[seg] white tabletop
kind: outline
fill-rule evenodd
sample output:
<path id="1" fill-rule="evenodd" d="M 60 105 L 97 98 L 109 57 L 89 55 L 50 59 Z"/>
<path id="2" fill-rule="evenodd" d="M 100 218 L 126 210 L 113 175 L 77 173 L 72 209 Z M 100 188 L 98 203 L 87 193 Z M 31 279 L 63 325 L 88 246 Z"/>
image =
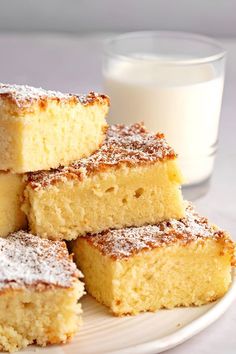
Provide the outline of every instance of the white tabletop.
<path id="1" fill-rule="evenodd" d="M 22 83 L 46 88 L 72 92 L 86 92 L 90 90 L 102 90 L 101 60 L 102 54 L 102 43 L 105 36 L 84 36 L 44 35 L 0 34 L 0 41 L 1 54 L 0 61 L 0 81 L 8 83 Z M 213 221 L 232 233 L 232 237 L 236 238 L 236 105 L 236 40 L 222 40 L 228 54 L 225 89 L 221 119 L 219 148 L 210 190 L 206 196 L 196 202 L 199 210 L 209 217 Z M 212 354 L 236 354 L 236 301 L 231 309 L 213 325 L 187 342 L 169 351 L 168 354 Z"/>

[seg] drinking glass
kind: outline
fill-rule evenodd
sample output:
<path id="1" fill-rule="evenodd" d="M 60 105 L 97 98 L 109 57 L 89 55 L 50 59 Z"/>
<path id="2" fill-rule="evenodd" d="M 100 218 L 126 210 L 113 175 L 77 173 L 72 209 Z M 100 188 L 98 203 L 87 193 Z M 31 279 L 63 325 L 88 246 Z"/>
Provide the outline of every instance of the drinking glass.
<path id="1" fill-rule="evenodd" d="M 194 34 L 181 32 L 151 31 L 124 34 L 110 39 L 105 43 L 103 67 L 104 86 L 105 92 L 111 97 L 111 107 L 108 119 L 110 123 L 120 123 L 131 124 L 135 122 L 143 122 L 150 131 L 164 133 L 168 142 L 178 154 L 179 162 L 185 181 L 183 190 L 186 197 L 190 199 L 195 199 L 207 192 L 213 168 L 217 147 L 219 122 L 224 82 L 225 52 L 218 42 L 210 38 Z"/>

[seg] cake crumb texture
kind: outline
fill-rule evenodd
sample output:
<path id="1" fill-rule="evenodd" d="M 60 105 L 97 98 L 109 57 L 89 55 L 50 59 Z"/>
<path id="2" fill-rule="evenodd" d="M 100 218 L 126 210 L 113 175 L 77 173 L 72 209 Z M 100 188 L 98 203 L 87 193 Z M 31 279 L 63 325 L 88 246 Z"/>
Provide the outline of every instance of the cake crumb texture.
<path id="1" fill-rule="evenodd" d="M 0 237 L 6 237 L 8 234 L 16 231 L 25 228 L 27 224 L 26 216 L 21 209 L 21 199 L 23 196 L 24 184 L 21 175 L 15 174 L 11 174 L 10 172 L 6 172 L 0 171 Z"/>
<path id="2" fill-rule="evenodd" d="M 82 310 L 78 300 L 83 294 L 83 285 L 79 280 L 75 280 L 72 288 L 53 288 L 41 289 L 41 291 L 37 291 L 33 288 L 28 287 L 24 289 L 12 289 L 0 294 L 0 350 L 11 352 L 22 349 L 31 344 L 36 344 L 40 346 L 45 346 L 48 344 L 58 344 L 68 342 L 80 328 L 82 322 L 81 317 Z"/>

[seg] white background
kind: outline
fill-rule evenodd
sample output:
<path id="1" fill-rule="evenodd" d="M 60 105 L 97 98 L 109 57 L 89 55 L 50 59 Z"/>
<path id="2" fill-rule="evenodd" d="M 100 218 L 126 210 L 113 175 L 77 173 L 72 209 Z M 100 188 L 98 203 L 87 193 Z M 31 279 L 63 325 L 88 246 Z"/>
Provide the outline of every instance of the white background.
<path id="1" fill-rule="evenodd" d="M 0 0 L 0 30 L 9 30 L 26 31 L 39 30 L 46 31 L 50 30 L 55 31 L 80 32 L 103 31 L 122 31 L 142 29 L 157 29 L 180 30 L 199 32 L 214 36 L 236 36 L 236 0 L 96 0 L 4 0 Z"/>

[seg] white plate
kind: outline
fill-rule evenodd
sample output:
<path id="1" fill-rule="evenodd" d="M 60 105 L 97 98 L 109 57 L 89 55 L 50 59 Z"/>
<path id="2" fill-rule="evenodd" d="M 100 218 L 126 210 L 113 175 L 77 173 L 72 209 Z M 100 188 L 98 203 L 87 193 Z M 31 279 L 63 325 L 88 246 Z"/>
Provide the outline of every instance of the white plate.
<path id="1" fill-rule="evenodd" d="M 83 299 L 84 319 L 84 324 L 79 334 L 73 339 L 71 343 L 61 346 L 53 346 L 42 349 L 33 347 L 29 347 L 24 353 L 59 354 L 105 354 L 109 353 L 116 354 L 139 354 L 143 353 L 147 354 L 151 353 L 155 354 L 171 348 L 185 341 L 201 331 L 218 319 L 228 308 L 236 297 L 236 278 L 234 277 L 231 287 L 227 294 L 221 299 L 206 306 L 189 308 L 182 308 L 171 310 L 162 310 L 156 313 L 147 313 L 132 317 L 117 318 L 112 316 L 104 306 L 98 304 L 95 300 L 88 296 Z"/>

